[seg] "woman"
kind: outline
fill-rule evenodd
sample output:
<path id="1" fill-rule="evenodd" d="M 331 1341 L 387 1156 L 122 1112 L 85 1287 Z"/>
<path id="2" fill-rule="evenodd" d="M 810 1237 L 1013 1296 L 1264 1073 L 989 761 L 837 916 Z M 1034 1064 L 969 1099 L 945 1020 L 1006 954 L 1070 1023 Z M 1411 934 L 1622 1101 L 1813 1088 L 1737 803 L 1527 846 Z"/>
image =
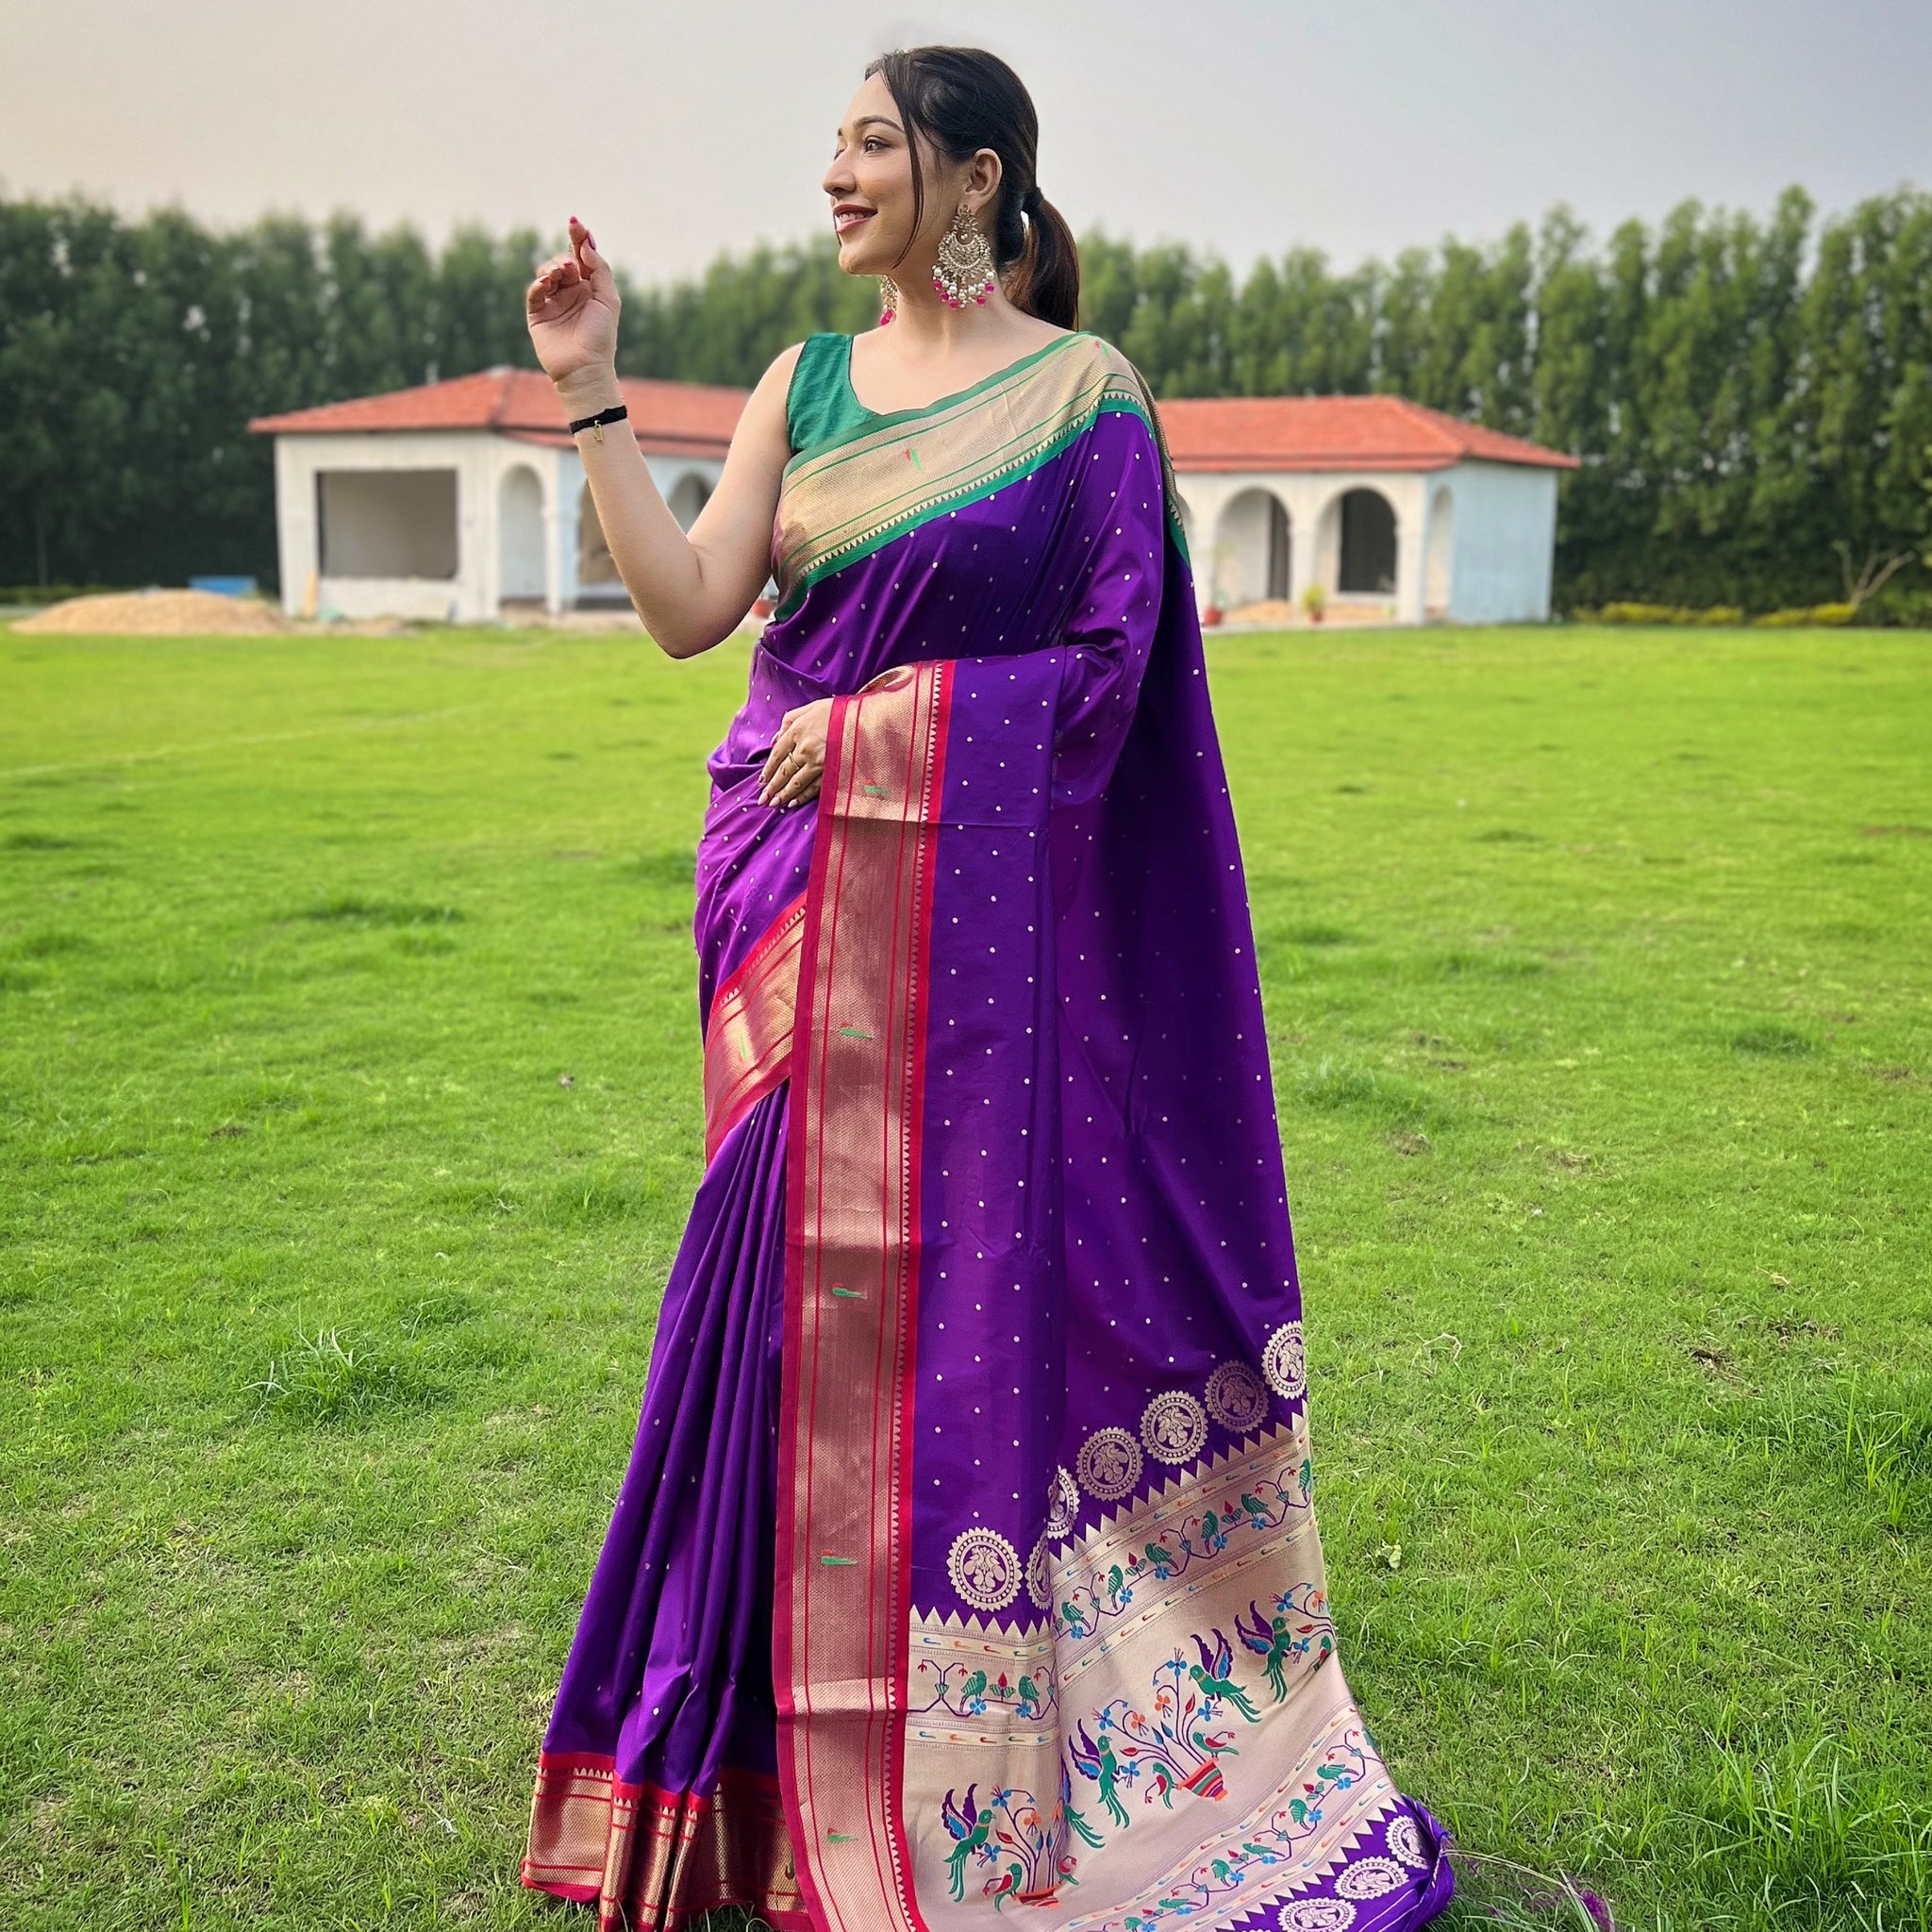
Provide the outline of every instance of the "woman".
<path id="1" fill-rule="evenodd" d="M 1035 184 L 1036 115 L 1011 69 L 976 50 L 922 47 L 874 61 L 847 111 L 824 181 L 845 271 L 885 278 L 880 328 L 811 339 L 776 358 L 749 399 L 718 489 L 686 538 L 655 491 L 631 436 L 580 424 L 617 408 L 613 279 L 583 225 L 528 291 L 532 338 L 572 420 L 610 550 L 652 637 L 680 658 L 729 636 L 772 572 L 781 599 L 754 656 L 748 698 L 717 750 L 696 874 L 708 1166 L 665 1293 L 638 1439 L 540 1757 L 525 1883 L 599 1905 L 603 1923 L 667 1926 L 727 1903 L 813 1932 L 898 1932 L 981 1924 L 1016 1901 L 1044 1926 L 1141 1932 L 1176 1924 L 1382 1932 L 1432 1917 L 1452 1886 L 1434 1822 L 1393 1788 L 1341 1680 L 1311 1508 L 1299 1301 L 1253 944 L 1174 491 L 1151 401 L 1131 364 L 1076 323 L 1073 237 Z"/>

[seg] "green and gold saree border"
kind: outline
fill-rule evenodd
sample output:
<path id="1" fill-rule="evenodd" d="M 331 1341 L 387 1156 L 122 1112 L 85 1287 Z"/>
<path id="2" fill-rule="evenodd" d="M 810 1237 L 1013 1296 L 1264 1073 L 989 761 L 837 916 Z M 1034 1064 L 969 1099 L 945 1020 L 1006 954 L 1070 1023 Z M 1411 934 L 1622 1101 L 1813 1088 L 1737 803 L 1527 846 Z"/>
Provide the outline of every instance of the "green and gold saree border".
<path id="1" fill-rule="evenodd" d="M 774 573 L 781 593 L 776 617 L 790 616 L 810 586 L 940 514 L 979 498 L 1040 467 L 1073 442 L 1104 412 L 1125 411 L 1141 417 L 1159 449 L 1167 518 L 1185 558 L 1186 543 L 1171 461 L 1148 388 L 1129 358 L 1098 337 L 1076 331 L 932 408 L 881 417 L 854 435 L 800 452 L 786 467 L 774 526 Z"/>

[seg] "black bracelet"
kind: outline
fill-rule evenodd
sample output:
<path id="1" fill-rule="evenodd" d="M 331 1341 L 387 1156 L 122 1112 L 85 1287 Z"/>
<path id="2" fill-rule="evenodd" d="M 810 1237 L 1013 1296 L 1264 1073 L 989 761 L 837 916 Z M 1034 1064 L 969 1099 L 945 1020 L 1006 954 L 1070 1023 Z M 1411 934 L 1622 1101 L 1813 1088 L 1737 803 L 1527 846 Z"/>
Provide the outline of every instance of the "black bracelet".
<path id="1" fill-rule="evenodd" d="M 585 429 L 596 429 L 596 441 L 603 441 L 602 425 L 627 419 L 627 407 L 621 403 L 601 412 L 570 422 L 568 428 L 573 436 Z"/>

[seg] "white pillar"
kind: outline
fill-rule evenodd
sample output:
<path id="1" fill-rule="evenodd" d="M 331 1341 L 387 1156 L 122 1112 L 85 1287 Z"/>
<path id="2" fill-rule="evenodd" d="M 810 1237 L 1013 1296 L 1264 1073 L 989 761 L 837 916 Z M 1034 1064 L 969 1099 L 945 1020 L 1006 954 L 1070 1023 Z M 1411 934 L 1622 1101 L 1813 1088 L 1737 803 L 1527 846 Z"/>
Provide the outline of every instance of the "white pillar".
<path id="1" fill-rule="evenodd" d="M 1427 478 L 1424 478 L 1420 489 L 1412 489 L 1391 498 L 1397 508 L 1397 557 L 1395 615 L 1397 623 L 1420 625 L 1424 622 L 1427 546 Z"/>
<path id="2" fill-rule="evenodd" d="M 543 499 L 541 514 L 543 538 L 544 586 L 544 605 L 546 615 L 554 619 L 559 615 L 563 607 L 559 545 L 561 526 L 559 460 L 553 452 L 543 469 Z"/>
<path id="3" fill-rule="evenodd" d="M 581 460 L 574 446 L 567 452 L 558 452 L 556 482 L 557 542 L 553 553 L 558 575 L 559 608 L 567 609 L 575 606 L 578 591 L 576 567 L 581 503 L 584 476 Z"/>
<path id="4" fill-rule="evenodd" d="M 1315 519 L 1312 494 L 1296 476 L 1277 478 L 1276 489 L 1290 520 L 1290 565 L 1288 598 L 1292 610 L 1302 610 L 1302 600 L 1308 583 L 1313 580 L 1315 558 Z"/>

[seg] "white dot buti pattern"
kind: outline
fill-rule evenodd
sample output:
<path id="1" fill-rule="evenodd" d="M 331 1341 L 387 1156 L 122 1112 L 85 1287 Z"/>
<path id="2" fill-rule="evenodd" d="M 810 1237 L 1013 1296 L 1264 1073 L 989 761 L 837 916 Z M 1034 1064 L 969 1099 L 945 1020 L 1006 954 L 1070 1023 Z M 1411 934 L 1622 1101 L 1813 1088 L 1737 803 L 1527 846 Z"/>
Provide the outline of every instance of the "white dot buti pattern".
<path id="1" fill-rule="evenodd" d="M 921 547 L 894 542 L 807 588 L 792 618 L 768 627 L 754 660 L 767 712 L 747 723 L 720 771 L 748 770 L 791 706 L 858 686 L 891 663 L 952 659 L 958 696 L 948 741 L 943 823 L 986 827 L 991 845 L 959 867 L 960 839 L 936 870 L 929 1109 L 936 1159 L 937 1349 L 919 1370 L 937 1400 L 922 1411 L 920 1503 L 936 1507 L 917 1561 L 947 1575 L 962 1608 L 987 1613 L 1044 1600 L 1051 1551 L 1095 1519 L 1272 1424 L 1277 1380 L 1262 1372 L 1261 1344 L 1294 1304 L 1285 1191 L 1269 1118 L 1253 939 L 1238 908 L 1215 923 L 1241 895 L 1240 856 L 1206 703 L 1198 638 L 1163 631 L 1169 605 L 1187 610 L 1191 590 L 1166 541 L 1158 452 L 1138 417 L 1104 416 L 1060 476 L 950 506 Z M 1040 1121 L 1055 1106 L 1092 1148 L 1074 1178 L 1063 1247 L 1071 1306 L 1097 1311 L 1066 1334 L 1066 1385 L 1037 1432 L 1020 1426 L 1037 1391 L 1022 1364 L 1062 1355 L 1032 1275 L 1013 1264 L 1062 1191 Z M 1154 1107 L 1199 1255 L 1174 1255 L 1166 1224 L 1143 1210 L 1128 1149 L 1107 1137 L 1145 1056 L 1174 1068 Z M 1176 965 L 1205 929 L 1170 916 L 1145 946 L 1115 886 L 1145 853 L 1120 829 L 1168 807 L 1147 869 L 1188 881 L 1155 892 L 1158 910 L 1208 907 L 1212 964 Z M 786 898 L 809 845 L 804 827 L 757 885 L 757 902 Z M 728 822 L 758 860 L 767 854 L 749 776 L 730 795 Z M 1071 1021 L 1078 1052 L 1060 1060 L 1066 1091 L 1035 1042 Z M 1064 1005 L 1032 966 L 1058 929 Z M 700 851 L 703 884 L 739 859 L 723 837 Z M 1197 1259 L 1224 1293 L 1219 1300 L 1185 1293 L 1185 1266 Z M 1253 1293 L 1249 1319 L 1219 1336 L 1216 1310 Z M 1228 1047 L 1185 1058 L 1176 1043 L 1198 1027 Z M 1015 1061 L 1011 1101 L 987 1077 L 1009 1051 Z M 1190 1130 L 1206 1112 L 1230 1129 L 1227 1144 Z M 723 917 L 743 892 L 720 881 Z M 1178 781 L 1155 799 L 1155 771 Z M 940 1498 L 964 1476 L 971 1496 Z"/>

